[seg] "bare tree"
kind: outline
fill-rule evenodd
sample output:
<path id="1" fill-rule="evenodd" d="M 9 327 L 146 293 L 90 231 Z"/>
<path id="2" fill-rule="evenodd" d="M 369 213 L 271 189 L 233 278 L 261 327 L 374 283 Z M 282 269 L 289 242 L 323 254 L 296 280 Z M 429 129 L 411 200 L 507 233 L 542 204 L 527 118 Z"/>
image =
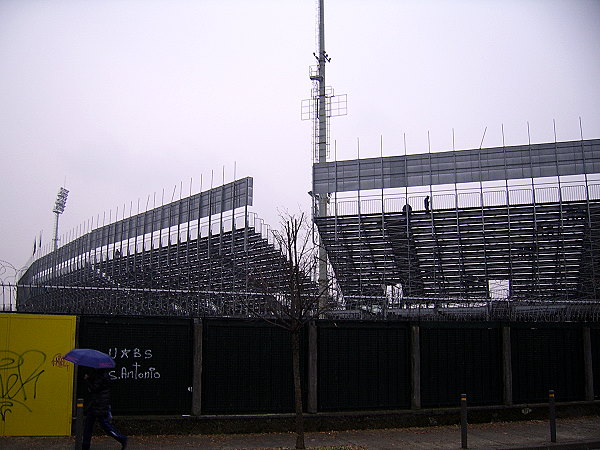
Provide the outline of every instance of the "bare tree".
<path id="1" fill-rule="evenodd" d="M 264 295 L 264 304 L 261 313 L 254 311 L 255 315 L 266 321 L 290 331 L 293 369 L 296 440 L 296 448 L 301 449 L 305 448 L 304 437 L 304 424 L 302 394 L 302 381 L 300 367 L 300 342 L 301 332 L 307 323 L 323 314 L 327 307 L 329 286 L 320 288 L 312 279 L 318 265 L 318 248 L 313 244 L 309 220 L 303 212 L 297 215 L 281 213 L 281 229 L 272 232 L 276 243 L 282 252 L 283 269 L 273 277 L 255 276 L 252 284 Z"/>

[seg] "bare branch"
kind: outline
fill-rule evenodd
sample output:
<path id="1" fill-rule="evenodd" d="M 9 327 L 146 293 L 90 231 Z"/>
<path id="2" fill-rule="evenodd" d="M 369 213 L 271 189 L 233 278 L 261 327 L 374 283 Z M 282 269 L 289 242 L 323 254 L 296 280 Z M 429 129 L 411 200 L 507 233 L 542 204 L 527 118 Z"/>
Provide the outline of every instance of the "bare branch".
<path id="1" fill-rule="evenodd" d="M 252 315 L 277 324 L 291 331 L 299 330 L 309 321 L 319 317 L 326 312 L 322 305 L 330 303 L 322 300 L 329 297 L 330 286 L 319 289 L 318 285 L 313 278 L 318 266 L 318 251 L 311 238 L 311 229 L 309 220 L 305 214 L 292 215 L 288 213 L 280 213 L 281 220 L 280 229 L 272 231 L 273 237 L 282 253 L 281 269 L 275 274 L 271 273 L 268 277 L 262 274 L 250 274 L 251 284 L 256 291 L 263 294 L 260 305 L 260 310 L 250 307 L 248 308 Z"/>

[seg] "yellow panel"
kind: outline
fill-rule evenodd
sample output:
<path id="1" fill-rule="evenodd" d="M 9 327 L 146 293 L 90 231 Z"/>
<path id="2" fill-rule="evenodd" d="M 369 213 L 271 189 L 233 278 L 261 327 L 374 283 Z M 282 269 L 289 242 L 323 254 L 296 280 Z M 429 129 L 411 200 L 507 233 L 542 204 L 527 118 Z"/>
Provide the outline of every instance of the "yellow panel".
<path id="1" fill-rule="evenodd" d="M 71 427 L 74 365 L 62 360 L 62 356 L 74 347 L 76 320 L 76 316 L 54 316 L 11 314 L 0 314 L 0 356 L 2 363 L 0 370 L 1 395 L 0 404 L 0 420 L 3 426 L 2 435 L 11 436 L 39 436 L 70 435 Z M 5 340 L 3 334 L 8 334 Z"/>
<path id="2" fill-rule="evenodd" d="M 5 373 L 2 369 L 5 363 L 2 358 L 3 358 L 3 351 L 0 354 L 0 436 L 5 436 L 5 422 L 2 417 L 2 414 L 5 408 L 5 396 L 4 392 L 5 388 Z M 9 319 L 6 314 L 0 314 L 0 349 L 8 349 L 8 339 Z"/>

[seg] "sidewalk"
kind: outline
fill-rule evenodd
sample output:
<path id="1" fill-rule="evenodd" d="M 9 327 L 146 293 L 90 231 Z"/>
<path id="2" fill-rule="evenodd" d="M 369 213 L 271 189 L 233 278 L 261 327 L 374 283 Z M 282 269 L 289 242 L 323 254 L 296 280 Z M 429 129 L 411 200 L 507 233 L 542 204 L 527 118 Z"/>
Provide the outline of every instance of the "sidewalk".
<path id="1" fill-rule="evenodd" d="M 480 424 L 468 425 L 468 449 L 516 449 L 520 448 L 539 449 L 545 448 L 558 449 L 600 449 L 600 417 L 596 416 L 583 417 L 557 420 L 557 444 L 551 444 L 549 425 L 547 421 L 534 421 Z M 461 449 L 461 431 L 457 425 L 436 427 L 306 433 L 305 442 L 307 447 L 344 447 L 348 449 Z M 295 433 L 266 433 L 262 434 L 131 436 L 128 449 L 182 449 L 195 447 L 209 450 L 226 449 L 256 449 L 293 448 L 295 444 Z M 0 437 L 0 448 L 7 449 L 73 449 L 74 437 Z M 119 445 L 111 438 L 104 436 L 94 436 L 91 449 L 119 449 Z"/>

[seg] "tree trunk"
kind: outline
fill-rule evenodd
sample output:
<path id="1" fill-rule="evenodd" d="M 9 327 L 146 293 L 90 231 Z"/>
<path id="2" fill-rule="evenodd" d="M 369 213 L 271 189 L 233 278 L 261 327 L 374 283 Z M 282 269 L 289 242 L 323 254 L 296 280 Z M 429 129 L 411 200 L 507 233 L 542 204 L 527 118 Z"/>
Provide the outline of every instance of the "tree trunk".
<path id="1" fill-rule="evenodd" d="M 292 346 L 293 370 L 295 398 L 295 412 L 296 416 L 295 420 L 296 430 L 296 449 L 305 449 L 304 436 L 303 405 L 302 404 L 302 392 L 300 370 L 300 329 L 291 330 Z"/>

